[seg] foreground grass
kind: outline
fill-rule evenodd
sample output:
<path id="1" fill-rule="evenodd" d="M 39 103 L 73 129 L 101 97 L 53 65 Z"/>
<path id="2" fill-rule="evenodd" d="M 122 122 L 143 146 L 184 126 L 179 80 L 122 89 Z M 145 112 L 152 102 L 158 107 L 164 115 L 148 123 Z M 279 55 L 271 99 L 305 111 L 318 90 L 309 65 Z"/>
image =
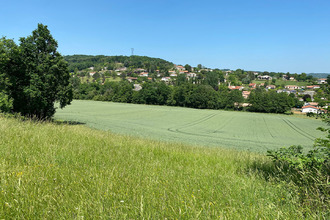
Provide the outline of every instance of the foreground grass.
<path id="1" fill-rule="evenodd" d="M 256 173 L 252 168 L 256 161 L 261 164 L 268 162 L 264 157 L 256 154 L 211 148 L 195 147 L 149 141 L 90 129 L 79 125 L 57 125 L 53 123 L 43 123 L 23 122 L 13 119 L 0 118 L 0 218 L 11 219 L 51 218 L 58 219 L 104 218 L 125 219 L 217 219 L 282 219 L 323 218 L 321 214 L 300 205 L 299 196 L 293 193 L 286 184 L 276 184 L 271 179 L 267 181 Z"/>

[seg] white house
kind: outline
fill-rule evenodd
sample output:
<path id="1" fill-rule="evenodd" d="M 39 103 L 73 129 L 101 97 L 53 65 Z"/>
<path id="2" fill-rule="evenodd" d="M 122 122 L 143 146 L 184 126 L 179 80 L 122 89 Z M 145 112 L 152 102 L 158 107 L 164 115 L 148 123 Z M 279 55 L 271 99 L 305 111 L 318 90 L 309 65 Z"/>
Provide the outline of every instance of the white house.
<path id="1" fill-rule="evenodd" d="M 327 80 L 326 78 L 321 78 L 317 80 L 317 83 L 320 84 L 324 84 L 328 81 Z"/>
<path id="2" fill-rule="evenodd" d="M 187 77 L 192 78 L 196 77 L 198 75 L 195 73 L 187 73 Z"/>
<path id="3" fill-rule="evenodd" d="M 170 82 L 171 78 L 169 77 L 162 77 L 161 81 L 168 82 Z"/>
<path id="4" fill-rule="evenodd" d="M 300 89 L 300 87 L 295 85 L 286 85 L 285 88 L 291 90 Z"/>
<path id="5" fill-rule="evenodd" d="M 132 90 L 137 91 L 138 91 L 142 89 L 142 86 L 139 84 L 134 84 L 134 89 Z"/>
<path id="6" fill-rule="evenodd" d="M 262 75 L 264 76 L 260 75 L 259 74 L 258 79 L 263 80 L 272 80 L 272 77 L 268 75 Z"/>
<path id="7" fill-rule="evenodd" d="M 311 113 L 309 112 L 316 113 L 324 113 L 324 110 L 315 106 L 309 105 L 304 106 L 302 108 L 302 112 L 305 113 Z"/>
<path id="8" fill-rule="evenodd" d="M 143 72 L 139 74 L 141 77 L 148 77 L 148 72 Z"/>

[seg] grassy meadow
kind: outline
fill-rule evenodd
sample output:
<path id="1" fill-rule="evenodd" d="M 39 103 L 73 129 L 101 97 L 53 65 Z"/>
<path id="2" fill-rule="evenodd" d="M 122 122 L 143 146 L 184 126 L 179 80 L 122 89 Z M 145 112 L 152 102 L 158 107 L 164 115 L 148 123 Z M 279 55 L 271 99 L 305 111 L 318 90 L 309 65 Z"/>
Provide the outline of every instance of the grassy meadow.
<path id="1" fill-rule="evenodd" d="M 84 123 L 90 127 L 143 138 L 200 146 L 223 147 L 263 153 L 270 149 L 277 149 L 284 146 L 300 145 L 310 150 L 313 145 L 314 139 L 324 134 L 315 128 L 326 125 L 321 120 L 311 119 L 310 118 L 275 114 L 268 114 L 214 110 L 204 110 L 176 107 L 142 105 L 119 103 L 75 100 L 72 105 L 68 106 L 62 110 L 58 110 L 55 116 L 56 119 L 66 121 L 74 121 Z"/>
<path id="2" fill-rule="evenodd" d="M 0 117 L 0 219 L 196 219 L 326 219 L 325 213 L 318 212 L 318 208 L 302 205 L 299 201 L 299 194 L 287 183 L 274 182 L 271 175 L 264 175 L 273 168 L 265 156 L 250 152 L 237 151 L 220 148 L 198 147 L 147 140 L 93 129 L 80 125 L 57 123 L 40 123 Z"/>

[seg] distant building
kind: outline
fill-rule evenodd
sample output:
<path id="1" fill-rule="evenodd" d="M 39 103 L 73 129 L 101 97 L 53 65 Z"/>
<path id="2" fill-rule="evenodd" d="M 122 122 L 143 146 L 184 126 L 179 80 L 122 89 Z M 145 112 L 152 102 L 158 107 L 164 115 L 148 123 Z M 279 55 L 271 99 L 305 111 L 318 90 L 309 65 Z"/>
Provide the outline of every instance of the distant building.
<path id="1" fill-rule="evenodd" d="M 248 98 L 251 92 L 252 91 L 242 91 L 242 95 L 246 100 Z"/>
<path id="2" fill-rule="evenodd" d="M 302 112 L 305 113 L 310 113 L 310 112 L 319 114 L 320 113 L 324 113 L 325 111 L 324 109 L 316 107 L 311 105 L 306 105 L 308 106 L 303 106 L 302 108 Z"/>
<path id="3" fill-rule="evenodd" d="M 255 87 L 256 89 L 256 83 L 251 83 L 250 82 L 249 87 L 254 89 Z"/>
<path id="4" fill-rule="evenodd" d="M 171 78 L 169 77 L 162 77 L 161 80 L 162 81 L 167 83 L 171 81 Z"/>
<path id="5" fill-rule="evenodd" d="M 272 77 L 268 75 L 258 75 L 258 79 L 263 80 L 272 80 Z"/>
<path id="6" fill-rule="evenodd" d="M 134 84 L 134 89 L 132 90 L 137 91 L 138 91 L 142 89 L 142 86 L 139 84 Z"/>
<path id="7" fill-rule="evenodd" d="M 125 67 L 121 67 L 123 68 L 119 68 L 114 71 L 118 72 L 125 71 L 128 69 Z"/>
<path id="8" fill-rule="evenodd" d="M 176 69 L 180 71 L 184 71 L 185 69 L 182 65 L 178 65 L 174 67 L 176 68 Z"/>
<path id="9" fill-rule="evenodd" d="M 320 84 L 326 84 L 327 83 L 327 79 L 325 78 L 321 78 L 317 80 L 317 83 Z"/>
<path id="10" fill-rule="evenodd" d="M 198 75 L 195 73 L 187 73 L 187 75 L 186 73 L 187 77 L 192 78 L 196 77 Z"/>
<path id="11" fill-rule="evenodd" d="M 245 88 L 242 86 L 228 86 L 229 89 L 234 90 L 242 90 Z"/>
<path id="12" fill-rule="evenodd" d="M 127 77 L 126 79 L 130 82 L 136 81 L 137 79 L 137 77 Z"/>
<path id="13" fill-rule="evenodd" d="M 295 85 L 287 85 L 286 84 L 285 89 L 291 90 L 300 89 L 300 87 Z"/>
<path id="14" fill-rule="evenodd" d="M 274 85 L 269 85 L 265 87 L 267 88 L 265 89 L 275 89 L 277 87 Z"/>
<path id="15" fill-rule="evenodd" d="M 148 77 L 148 72 L 141 72 L 139 75 L 142 77 Z"/>

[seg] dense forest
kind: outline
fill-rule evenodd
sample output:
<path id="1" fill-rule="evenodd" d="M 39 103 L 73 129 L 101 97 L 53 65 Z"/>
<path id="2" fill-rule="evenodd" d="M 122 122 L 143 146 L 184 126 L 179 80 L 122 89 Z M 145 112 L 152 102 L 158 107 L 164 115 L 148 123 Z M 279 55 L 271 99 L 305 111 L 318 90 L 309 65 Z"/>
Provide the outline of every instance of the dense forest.
<path id="1" fill-rule="evenodd" d="M 69 71 L 71 72 L 78 71 L 86 69 L 93 66 L 96 71 L 104 69 L 110 70 L 114 70 L 121 67 L 140 68 L 144 69 L 149 72 L 153 72 L 157 70 L 167 71 L 172 68 L 173 68 L 174 64 L 165 60 L 158 58 L 152 58 L 145 56 L 108 56 L 100 55 L 96 56 L 86 55 L 72 55 L 68 56 L 64 56 L 64 58 L 69 64 Z"/>

